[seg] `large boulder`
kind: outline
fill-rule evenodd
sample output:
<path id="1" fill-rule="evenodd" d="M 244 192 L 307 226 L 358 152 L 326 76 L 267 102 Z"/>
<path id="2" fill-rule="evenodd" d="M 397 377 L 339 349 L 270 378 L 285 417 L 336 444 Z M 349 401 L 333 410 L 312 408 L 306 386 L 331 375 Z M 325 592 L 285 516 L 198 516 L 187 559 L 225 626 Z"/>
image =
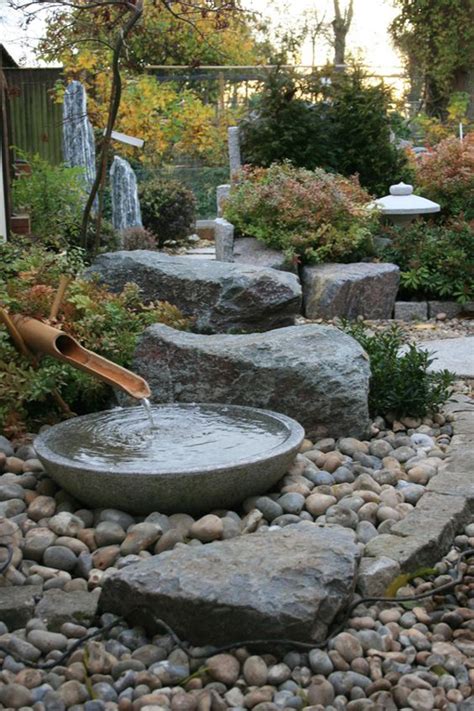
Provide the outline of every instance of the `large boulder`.
<path id="1" fill-rule="evenodd" d="M 179 307 L 184 314 L 194 318 L 194 330 L 204 333 L 238 331 L 263 331 L 292 324 L 301 307 L 301 288 L 295 275 L 267 268 L 214 261 L 195 261 L 185 257 L 177 257 L 144 250 L 132 251 L 121 251 L 100 255 L 88 271 L 89 274 L 96 274 L 114 291 L 121 291 L 125 284 L 132 281 L 139 285 L 144 300 L 165 300 Z"/>
<path id="2" fill-rule="evenodd" d="M 329 319 L 337 317 L 352 319 L 362 316 L 368 319 L 391 319 L 399 284 L 399 267 L 393 264 L 383 263 L 353 263 L 351 264 L 326 264 L 303 267 L 302 274 L 304 305 L 304 312 L 307 318 L 314 319 L 318 318 Z"/>
<path id="3" fill-rule="evenodd" d="M 199 547 L 183 547 L 157 555 L 141 563 L 128 566 L 109 578 L 104 584 L 99 602 L 100 610 L 125 616 L 133 622 L 144 626 L 152 633 L 158 629 L 152 617 L 161 618 L 173 628 L 180 637 L 196 644 L 224 644 L 249 639 L 290 638 L 305 641 L 320 641 L 326 636 L 329 626 L 340 611 L 346 608 L 351 598 L 358 561 L 358 550 L 351 530 L 337 526 L 319 527 L 312 523 L 307 522 L 275 531 L 261 532 Z"/>
<path id="4" fill-rule="evenodd" d="M 356 340 L 334 327 L 314 324 L 295 326 L 258 334 L 222 335 L 202 335 L 179 331 L 160 324 L 147 328 L 140 340 L 135 354 L 134 370 L 148 381 L 154 402 L 209 402 L 245 405 L 278 411 L 295 419 L 306 428 L 308 436 L 362 436 L 368 422 L 368 387 L 370 372 L 368 357 Z"/>

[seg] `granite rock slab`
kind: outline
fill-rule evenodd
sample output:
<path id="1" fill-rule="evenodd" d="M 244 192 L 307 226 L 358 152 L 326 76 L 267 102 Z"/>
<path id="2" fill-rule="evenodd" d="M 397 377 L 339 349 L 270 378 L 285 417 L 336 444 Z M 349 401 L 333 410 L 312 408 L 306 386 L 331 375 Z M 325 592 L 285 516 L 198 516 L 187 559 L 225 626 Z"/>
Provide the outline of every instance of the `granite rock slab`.
<path id="1" fill-rule="evenodd" d="M 286 272 L 256 266 L 205 260 L 195 260 L 144 250 L 131 251 L 121 251 L 100 255 L 88 270 L 88 275 L 95 275 L 113 291 L 120 292 L 127 282 L 134 282 L 141 288 L 141 298 L 145 301 L 165 300 L 175 305 L 186 315 L 193 319 L 193 330 L 203 333 L 248 332 L 261 331 L 292 325 L 301 308 L 301 287 L 296 276 Z"/>
<path id="2" fill-rule="evenodd" d="M 94 593 L 83 591 L 75 591 L 67 592 L 57 589 L 46 590 L 41 600 L 36 607 L 35 616 L 46 623 L 48 630 L 56 632 L 60 631 L 61 626 L 66 622 L 71 622 L 82 625 L 89 625 L 95 617 L 97 610 L 97 597 Z"/>
<path id="3" fill-rule="evenodd" d="M 152 614 L 168 623 L 180 637 L 194 644 L 224 644 L 248 639 L 289 638 L 305 641 L 321 641 L 326 635 L 329 627 L 340 611 L 344 610 L 351 598 L 357 572 L 358 552 L 353 532 L 338 526 L 319 527 L 309 522 L 206 545 L 200 548 L 182 548 L 160 554 L 138 564 L 128 566 L 105 581 L 99 601 L 100 610 L 126 616 L 130 621 L 143 625 L 151 633 L 157 629 Z"/>
<path id="4" fill-rule="evenodd" d="M 257 266 L 273 268 L 278 270 L 291 272 L 297 274 L 298 270 L 296 265 L 289 262 L 281 251 L 269 247 L 255 238 L 249 237 L 241 237 L 234 240 L 233 251 L 233 258 L 236 263 L 248 264 L 252 264 Z"/>
<path id="5" fill-rule="evenodd" d="M 334 327 L 313 324 L 290 327 L 263 333 L 231 335 L 203 335 L 180 331 L 158 324 L 150 327 L 144 332 L 137 346 L 133 365 L 134 371 L 148 381 L 154 402 L 188 402 L 237 404 L 272 410 L 294 418 L 304 427 L 308 437 L 320 437 L 363 436 L 368 423 L 368 393 L 370 369 L 367 355 L 356 340 Z"/>
<path id="6" fill-rule="evenodd" d="M 34 617 L 35 607 L 42 594 L 42 586 L 38 585 L 21 586 L 6 587 L 0 588 L 0 621 L 6 624 L 9 630 L 12 631 L 26 626 L 27 622 Z"/>
<path id="7" fill-rule="evenodd" d="M 359 316 L 369 319 L 391 319 L 399 284 L 400 273 L 397 265 L 386 263 L 360 263 L 347 264 L 324 264 L 313 266 L 305 266 L 302 271 L 304 311 L 306 317 L 312 319 L 320 318 L 329 319 L 340 317 L 355 319 Z"/>

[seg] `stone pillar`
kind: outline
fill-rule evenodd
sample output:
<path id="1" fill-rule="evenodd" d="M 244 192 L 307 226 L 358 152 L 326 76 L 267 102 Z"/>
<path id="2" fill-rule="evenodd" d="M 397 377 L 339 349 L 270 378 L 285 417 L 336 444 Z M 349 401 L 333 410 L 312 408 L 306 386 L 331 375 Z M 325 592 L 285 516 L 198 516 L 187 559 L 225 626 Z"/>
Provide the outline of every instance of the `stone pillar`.
<path id="1" fill-rule="evenodd" d="M 225 219 L 218 217 L 215 221 L 215 241 L 216 261 L 233 262 L 234 260 L 233 254 L 234 242 L 234 226 Z"/>
<path id="2" fill-rule="evenodd" d="M 229 154 L 230 176 L 232 181 L 234 175 L 242 168 L 240 151 L 239 128 L 235 126 L 228 128 L 228 148 Z"/>
<path id="3" fill-rule="evenodd" d="M 223 184 L 218 186 L 216 190 L 217 214 L 218 217 L 222 217 L 223 213 L 223 203 L 228 197 L 231 188 L 230 184 Z"/>

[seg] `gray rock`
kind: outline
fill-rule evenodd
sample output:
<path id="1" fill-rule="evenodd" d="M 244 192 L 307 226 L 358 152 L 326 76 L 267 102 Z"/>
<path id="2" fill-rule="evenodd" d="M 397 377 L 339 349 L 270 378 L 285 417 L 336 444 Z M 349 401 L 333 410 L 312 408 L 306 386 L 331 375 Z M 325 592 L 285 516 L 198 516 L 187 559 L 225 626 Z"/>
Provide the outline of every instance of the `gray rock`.
<path id="1" fill-rule="evenodd" d="M 204 336 L 175 330 L 163 325 L 154 325 L 147 329 L 139 341 L 134 361 L 134 370 L 149 382 L 155 402 L 216 402 L 241 404 L 276 410 L 292 417 L 305 427 L 308 436 L 328 434 L 361 436 L 368 423 L 367 395 L 370 370 L 367 357 L 358 342 L 332 326 L 308 325 L 280 329 L 262 334 Z"/>
<path id="2" fill-rule="evenodd" d="M 351 671 L 343 672 L 345 671 L 337 671 L 330 674 L 328 678 L 329 681 L 334 687 L 336 694 L 341 695 L 347 695 L 354 686 L 357 686 L 363 689 L 367 689 L 372 680 L 364 675 Z"/>
<path id="3" fill-rule="evenodd" d="M 410 447 L 406 446 L 397 447 L 389 454 L 396 459 L 401 463 L 403 463 L 407 461 L 411 458 L 416 455 L 415 450 Z"/>
<path id="4" fill-rule="evenodd" d="M 403 481 L 405 480 L 400 480 L 397 485 L 396 488 L 403 494 L 405 502 L 415 505 L 424 493 L 425 491 L 425 487 L 419 484 Z"/>
<path id="5" fill-rule="evenodd" d="M 153 617 L 149 610 L 159 610 L 160 617 L 169 623 L 177 633 L 194 643 L 222 644 L 247 638 L 286 637 L 305 640 L 321 640 L 335 616 L 349 602 L 357 563 L 357 550 L 352 532 L 335 526 L 322 529 L 308 522 L 299 525 L 210 544 L 194 549 L 184 547 L 163 553 L 134 566 L 127 567 L 105 581 L 100 598 L 100 609 L 128 617 L 153 631 Z"/>
<path id="6" fill-rule="evenodd" d="M 332 477 L 336 483 L 351 483 L 355 481 L 355 477 L 351 470 L 344 466 L 340 466 L 333 472 Z"/>
<path id="7" fill-rule="evenodd" d="M 358 523 L 358 519 L 357 514 L 348 507 L 338 504 L 328 508 L 325 515 L 327 524 L 337 524 L 344 527 L 355 529 Z"/>
<path id="8" fill-rule="evenodd" d="M 334 668 L 333 663 L 327 652 L 318 649 L 310 650 L 309 657 L 309 663 L 312 671 L 316 674 L 327 676 L 332 672 Z"/>
<path id="9" fill-rule="evenodd" d="M 357 540 L 364 544 L 368 543 L 368 541 L 377 536 L 377 529 L 372 523 L 368 521 L 362 520 L 357 524 L 356 531 Z"/>
<path id="10" fill-rule="evenodd" d="M 461 314 L 468 314 L 472 316 L 474 313 L 474 302 L 468 302 L 463 304 L 453 301 L 430 301 L 428 304 L 428 310 L 429 318 L 435 318 L 438 314 L 442 313 L 446 314 L 447 318 L 455 318 Z"/>
<path id="11" fill-rule="evenodd" d="M 12 445 L 8 439 L 2 435 L 0 435 L 0 453 L 6 454 L 6 458 L 14 455 L 14 449 Z"/>
<path id="12" fill-rule="evenodd" d="M 4 502 L 0 502 L 0 518 L 12 518 L 20 514 L 25 510 L 26 506 L 23 500 L 15 498 Z"/>
<path id="13" fill-rule="evenodd" d="M 301 300 L 301 288 L 295 275 L 271 269 L 247 265 L 240 265 L 216 261 L 197 261 L 182 257 L 170 256 L 155 252 L 140 250 L 132 252 L 122 251 L 100 255 L 88 271 L 89 275 L 96 274 L 114 291 L 121 291 L 127 282 L 134 281 L 141 289 L 143 301 L 165 300 L 179 307 L 184 314 L 195 318 L 194 327 L 197 332 L 260 331 L 290 325 L 300 310 Z"/>
<path id="14" fill-rule="evenodd" d="M 8 501 L 12 499 L 24 499 L 25 495 L 25 491 L 22 486 L 14 483 L 0 483 L 0 502 Z"/>
<path id="15" fill-rule="evenodd" d="M 101 521 L 95 530 L 94 536 L 98 547 L 107 546 L 109 545 L 120 544 L 124 541 L 126 534 L 123 528 L 117 523 L 110 521 Z"/>
<path id="16" fill-rule="evenodd" d="M 17 655 L 27 661 L 37 661 L 41 654 L 40 650 L 30 643 L 18 636 L 8 633 L 0 636 L 0 643 L 5 650 L 15 655 Z"/>
<path id="17" fill-rule="evenodd" d="M 278 503 L 269 497 L 264 496 L 258 498 L 255 502 L 255 507 L 262 512 L 264 516 L 268 521 L 272 521 L 283 514 L 283 510 L 279 503 Z"/>
<path id="18" fill-rule="evenodd" d="M 305 497 L 301 494 L 293 492 L 288 492 L 278 498 L 278 503 L 283 509 L 287 513 L 294 514 L 298 515 L 302 510 L 304 506 L 305 502 Z"/>
<path id="19" fill-rule="evenodd" d="M 271 268 L 283 271 L 288 271 L 297 274 L 297 267 L 289 262 L 281 251 L 271 248 L 254 238 L 250 237 L 237 238 L 234 242 L 234 248 L 233 255 L 235 263 L 252 264 L 261 267 Z"/>
<path id="20" fill-rule="evenodd" d="M 326 318 L 343 317 L 352 319 L 362 316 L 371 319 L 386 319 L 391 318 L 399 283 L 399 269 L 395 264 L 379 263 L 354 263 L 350 264 L 326 264 L 304 267 L 302 273 L 304 304 L 304 312 L 307 318 Z"/>
<path id="21" fill-rule="evenodd" d="M 63 634 L 37 629 L 33 629 L 28 634 L 28 641 L 41 651 L 46 654 L 55 649 L 64 650 L 67 645 L 67 637 Z"/>
<path id="22" fill-rule="evenodd" d="M 16 709 L 29 706 L 32 702 L 32 695 L 30 689 L 27 688 L 19 684 L 11 683 L 0 687 L 0 702 L 5 709 L 11 708 Z"/>
<path id="23" fill-rule="evenodd" d="M 416 302 L 408 302 L 396 301 L 394 309 L 394 318 L 398 320 L 407 321 L 417 320 L 426 321 L 428 318 L 428 303 L 424 301 Z"/>
<path id="24" fill-rule="evenodd" d="M 42 599 L 37 606 L 35 616 L 45 621 L 49 630 L 58 631 L 65 622 L 72 622 L 86 625 L 92 621 L 95 616 L 97 609 L 97 597 L 95 594 L 83 591 L 65 592 L 61 590 L 48 590 L 44 595 Z"/>
<path id="25" fill-rule="evenodd" d="M 43 557 L 44 564 L 49 567 L 60 569 L 60 570 L 71 571 L 75 568 L 77 561 L 75 554 L 68 548 L 64 546 L 56 546 L 58 545 L 49 547 L 45 551 Z"/>
<path id="26" fill-rule="evenodd" d="M 335 482 L 334 476 L 328 472 L 323 470 L 312 472 L 305 472 L 305 477 L 309 479 L 313 483 L 317 486 L 326 485 L 333 485 Z"/>
<path id="27" fill-rule="evenodd" d="M 397 475 L 393 470 L 385 469 L 381 469 L 379 470 L 374 470 L 372 476 L 375 481 L 382 486 L 386 485 L 395 486 L 398 480 Z"/>
<path id="28" fill-rule="evenodd" d="M 118 524 L 126 532 L 128 528 L 136 523 L 135 519 L 129 513 L 116 509 L 109 508 L 101 510 L 98 517 L 98 525 L 102 522 L 110 522 Z"/>
<path id="29" fill-rule="evenodd" d="M 38 598 L 42 595 L 42 587 L 39 585 L 26 585 L 28 586 L 0 587 L 0 620 L 12 631 L 26 626 L 26 624 L 34 615 L 35 606 Z"/>
<path id="30" fill-rule="evenodd" d="M 225 202 L 228 198 L 230 192 L 231 186 L 228 182 L 225 184 L 221 184 L 216 187 L 216 198 L 217 216 L 222 218 Z"/>
<path id="31" fill-rule="evenodd" d="M 375 558 L 363 557 L 360 563 L 357 581 L 358 588 L 363 596 L 384 596 L 388 586 L 396 576 L 400 574 L 400 566 L 393 560 L 387 557 L 381 557 Z"/>
<path id="32" fill-rule="evenodd" d="M 387 456 L 389 456 L 393 449 L 390 443 L 385 440 L 374 440 L 370 443 L 369 448 L 370 454 L 380 459 L 382 459 Z"/>
<path id="33" fill-rule="evenodd" d="M 226 262 L 233 262 L 234 242 L 234 226 L 229 222 L 221 217 L 218 217 L 214 222 L 214 240 L 215 244 L 216 260 Z"/>

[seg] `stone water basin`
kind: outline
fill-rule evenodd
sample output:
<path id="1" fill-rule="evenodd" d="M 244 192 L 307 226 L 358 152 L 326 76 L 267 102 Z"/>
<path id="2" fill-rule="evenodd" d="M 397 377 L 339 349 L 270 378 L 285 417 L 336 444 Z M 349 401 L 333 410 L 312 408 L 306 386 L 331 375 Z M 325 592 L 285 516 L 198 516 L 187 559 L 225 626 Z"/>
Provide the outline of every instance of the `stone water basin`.
<path id="1" fill-rule="evenodd" d="M 140 514 L 156 511 L 167 513 L 177 512 L 204 513 L 217 508 L 230 508 L 250 496 L 264 493 L 284 475 L 296 454 L 304 438 L 304 430 L 295 420 L 275 412 L 242 406 L 209 404 L 160 404 L 151 407 L 154 424 L 153 429 L 143 407 L 120 408 L 79 417 L 58 424 L 41 433 L 35 440 L 36 451 L 48 474 L 70 494 L 92 508 L 111 507 Z"/>

